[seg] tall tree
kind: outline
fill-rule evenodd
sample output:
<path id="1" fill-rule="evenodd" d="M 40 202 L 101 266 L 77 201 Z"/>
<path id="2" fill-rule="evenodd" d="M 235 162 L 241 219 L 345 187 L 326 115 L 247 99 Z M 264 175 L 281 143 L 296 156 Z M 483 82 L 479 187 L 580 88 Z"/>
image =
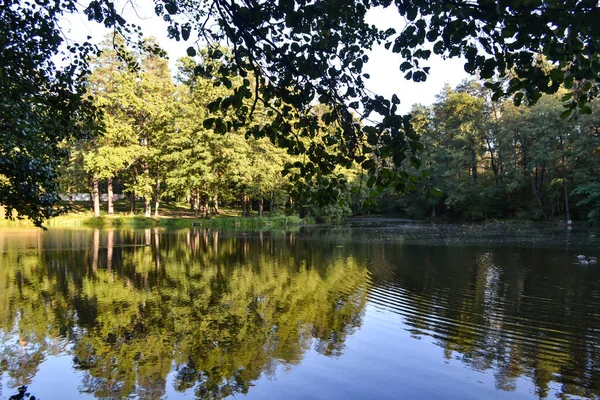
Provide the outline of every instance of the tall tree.
<path id="1" fill-rule="evenodd" d="M 227 121 L 219 117 L 211 121 L 217 132 L 236 128 L 249 120 L 256 107 L 243 107 L 243 100 L 251 98 L 271 109 L 275 117 L 269 124 L 255 123 L 251 130 L 255 135 L 273 137 L 296 153 L 305 153 L 308 161 L 325 174 L 332 173 L 336 166 L 353 160 L 360 163 L 374 176 L 387 178 L 374 181 L 402 188 L 407 177 L 401 170 L 368 161 L 363 147 L 359 145 L 365 137 L 380 145 L 385 157 L 417 162 L 413 155 L 417 140 L 408 118 L 397 114 L 397 97 L 387 100 L 365 90 L 364 64 L 368 61 L 366 52 L 381 43 L 404 58 L 399 66 L 407 78 L 418 82 L 427 79 L 428 67 L 425 61 L 433 52 L 450 57 L 464 56 L 466 71 L 487 78 L 497 74 L 505 80 L 491 85 L 495 97 L 513 94 L 536 102 L 542 93 L 555 93 L 563 82 L 573 92 L 568 108 L 591 112 L 586 100 L 598 95 L 598 63 L 600 28 L 594 22 L 600 15 L 597 3 L 589 0 L 509 2 L 459 0 L 455 2 L 397 1 L 393 6 L 407 22 L 400 33 L 393 29 L 383 30 L 366 22 L 367 12 L 374 7 L 392 7 L 391 0 L 307 2 L 301 0 L 238 2 L 216 0 L 209 2 L 168 0 L 155 6 L 156 13 L 170 24 L 167 32 L 176 40 L 188 40 L 194 31 L 211 45 L 211 57 L 223 60 L 224 54 L 217 46 L 226 39 L 232 45 L 234 55 L 220 72 L 223 85 L 232 85 L 228 73 L 245 76 L 252 71 L 255 82 L 247 80 L 231 94 L 215 102 L 216 108 L 236 110 L 237 119 Z M 70 67 L 56 75 L 52 57 L 58 53 L 62 38 L 58 29 L 59 15 L 79 11 L 73 1 L 37 4 L 12 1 L 3 3 L 0 17 L 3 54 L 1 84 L 9 89 L 2 104 L 16 104 L 22 115 L 35 114 L 35 118 L 11 118 L 17 113 L 6 111 L 1 120 L 10 136 L 3 140 L 3 159 L 8 160 L 2 170 L 2 203 L 40 221 L 57 200 L 56 184 L 34 184 L 40 182 L 55 182 L 55 165 L 43 157 L 56 153 L 55 148 L 22 156 L 9 139 L 14 138 L 18 148 L 38 148 L 42 143 L 57 143 L 53 134 L 48 142 L 39 139 L 46 132 L 59 132 L 54 123 L 60 120 L 61 131 L 80 135 L 86 130 L 77 126 L 79 110 L 87 109 L 82 92 L 73 83 L 87 57 L 81 57 Z M 294 128 L 299 136 L 312 137 L 318 129 L 314 115 L 304 112 L 315 101 L 333 106 L 334 111 L 323 120 L 332 126 L 339 145 L 334 153 L 323 152 L 318 146 L 305 148 L 292 136 L 290 120 L 295 119 Z M 138 31 L 119 14 L 111 0 L 90 1 L 83 11 L 91 19 L 124 34 Z M 381 115 L 380 122 L 367 128 L 356 122 L 352 109 L 366 119 L 373 112 Z M 553 67 L 547 70 L 534 65 L 534 59 L 541 51 Z M 32 178 L 17 175 L 32 165 Z M 51 118 L 40 118 L 47 114 L 32 111 L 41 104 Z M 198 69 L 198 73 L 214 76 L 212 69 Z M 27 129 L 19 125 L 24 119 L 30 123 Z M 327 197 L 335 197 L 334 187 Z M 28 101 L 19 103 L 13 99 L 24 99 Z M 19 132 L 33 132 L 21 137 Z M 81 46 L 74 53 L 81 54 Z"/>
<path id="2" fill-rule="evenodd" d="M 64 140 L 70 142 L 89 135 L 93 126 L 94 108 L 85 96 L 84 77 L 87 68 L 85 60 L 93 49 L 87 42 L 72 48 L 74 54 L 67 58 L 63 68 L 56 63 L 63 39 L 58 26 L 59 20 L 64 13 L 75 12 L 75 3 L 70 1 L 50 4 L 42 2 L 25 2 L 9 0 L 0 4 L 0 46 L 2 53 L 0 60 L 0 204 L 6 208 L 6 217 L 13 218 L 13 210 L 19 218 L 29 217 L 38 227 L 48 218 L 61 211 L 55 207 L 59 201 L 59 166 L 68 155 L 67 147 L 61 145 Z"/>

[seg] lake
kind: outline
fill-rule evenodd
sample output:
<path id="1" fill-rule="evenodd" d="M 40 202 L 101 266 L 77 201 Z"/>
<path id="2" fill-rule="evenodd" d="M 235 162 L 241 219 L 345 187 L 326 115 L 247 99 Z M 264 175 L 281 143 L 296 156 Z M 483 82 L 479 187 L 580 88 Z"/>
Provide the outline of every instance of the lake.
<path id="1" fill-rule="evenodd" d="M 53 229 L 49 231 L 14 229 L 0 230 L 0 400 L 17 393 L 18 386 L 27 385 L 30 393 L 42 399 L 105 398 L 396 399 L 483 399 L 598 398 L 600 394 L 600 264 L 580 265 L 575 255 L 600 256 L 600 234 L 558 226 L 542 227 L 515 225 L 430 225 L 388 220 L 360 220 L 345 224 L 297 228 L 290 231 L 237 232 L 194 229 Z"/>

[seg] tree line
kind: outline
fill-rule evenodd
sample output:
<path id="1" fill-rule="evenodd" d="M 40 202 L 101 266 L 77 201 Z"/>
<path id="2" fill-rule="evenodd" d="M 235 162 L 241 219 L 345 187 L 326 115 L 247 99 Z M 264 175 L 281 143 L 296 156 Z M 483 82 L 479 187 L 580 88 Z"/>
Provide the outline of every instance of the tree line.
<path id="1" fill-rule="evenodd" d="M 139 63 L 140 69 L 132 69 L 112 43 L 106 42 L 100 55 L 92 60 L 93 71 L 88 80 L 87 89 L 94 106 L 103 111 L 96 122 L 101 131 L 67 146 L 70 157 L 62 169 L 61 188 L 64 193 L 90 192 L 93 200 L 95 214 L 100 215 L 100 188 L 105 186 L 107 193 L 106 213 L 114 214 L 113 195 L 115 186 L 131 198 L 131 213 L 135 212 L 135 197 L 143 199 L 145 216 L 159 215 L 163 200 L 187 200 L 198 216 L 218 215 L 220 204 L 240 208 L 241 215 L 248 216 L 253 205 L 262 217 L 264 210 L 339 219 L 355 214 L 397 214 L 418 218 L 443 216 L 471 220 L 498 218 L 536 219 L 559 218 L 597 221 L 600 217 L 599 141 L 600 115 L 596 102 L 590 103 L 591 114 L 579 114 L 569 120 L 561 118 L 569 91 L 562 89 L 555 94 L 542 97 L 535 105 L 517 106 L 514 99 L 494 102 L 493 92 L 480 81 L 468 80 L 454 88 L 446 85 L 431 106 L 413 105 L 411 121 L 418 139 L 415 157 L 398 159 L 383 151 L 385 144 L 364 139 L 356 145 L 372 148 L 362 165 L 356 162 L 340 163 L 332 173 L 325 173 L 302 153 L 309 147 L 312 152 L 335 153 L 338 146 L 333 129 L 326 122 L 336 110 L 320 104 L 305 110 L 317 126 L 314 137 L 300 137 L 292 128 L 288 134 L 258 135 L 248 129 L 250 125 L 270 124 L 276 113 L 287 114 L 290 106 L 276 98 L 268 109 L 246 93 L 235 108 L 251 115 L 252 121 L 228 131 L 223 125 L 234 121 L 233 110 L 223 115 L 218 103 L 226 100 L 231 92 L 245 88 L 243 76 L 217 77 L 223 66 L 203 53 L 180 59 L 174 78 L 165 59 L 155 52 L 129 51 L 126 55 Z M 386 171 L 405 178 L 401 181 L 386 179 Z M 370 176 L 366 171 L 373 164 L 379 173 Z M 147 39 L 147 49 L 158 45 L 153 39 Z M 213 71 L 203 76 L 198 70 Z"/>
<path id="2" fill-rule="evenodd" d="M 127 57 L 139 62 L 139 70 L 132 69 L 111 42 L 106 42 L 99 56 L 92 60 L 93 71 L 88 80 L 87 90 L 94 105 L 100 110 L 95 134 L 67 146 L 70 156 L 62 168 L 61 189 L 71 198 L 76 193 L 91 193 L 95 216 L 101 213 L 101 188 L 105 187 L 107 194 L 106 214 L 113 214 L 115 187 L 129 195 L 131 202 L 131 212 L 135 213 L 135 198 L 143 199 L 145 216 L 159 216 L 162 200 L 187 200 L 196 212 L 196 217 L 218 214 L 220 204 L 239 207 L 242 215 L 249 215 L 253 204 L 261 217 L 265 209 L 271 212 L 294 212 L 300 214 L 326 215 L 341 211 L 338 206 L 327 207 L 324 197 L 320 206 L 310 191 L 317 192 L 337 180 L 341 186 L 357 173 L 356 165 L 340 169 L 326 178 L 316 170 L 304 179 L 310 192 L 297 190 L 289 178 L 304 168 L 303 157 L 292 150 L 280 148 L 275 138 L 253 136 L 243 125 L 232 131 L 224 131 L 219 124 L 211 127 L 210 122 L 230 118 L 214 108 L 213 103 L 240 87 L 245 79 L 239 76 L 215 86 L 215 78 L 197 75 L 198 67 L 218 69 L 223 66 L 206 59 L 206 53 L 179 59 L 175 78 L 171 73 L 166 59 L 152 52 L 129 51 Z M 297 146 L 327 148 L 335 147 L 323 124 L 316 122 L 322 125 L 318 136 L 298 139 Z M 273 118 L 273 111 L 246 99 L 237 105 L 238 109 L 254 108 L 252 115 L 255 123 L 267 122 Z M 327 111 L 325 107 L 315 107 L 308 110 L 318 122 Z M 289 105 L 274 105 L 275 112 L 288 113 Z M 154 39 L 147 39 L 147 48 L 156 45 Z M 118 38 L 120 48 L 125 49 L 122 38 Z M 341 207 L 348 216 L 349 205 Z M 350 194 L 340 193 L 342 198 Z"/>
<path id="3" fill-rule="evenodd" d="M 600 217 L 600 112 L 597 101 L 590 104 L 592 113 L 584 115 L 580 114 L 569 120 L 561 118 L 568 92 L 562 89 L 555 94 L 543 96 L 534 106 L 515 106 L 513 99 L 492 102 L 492 94 L 480 81 L 468 80 L 454 88 L 446 85 L 431 106 L 415 105 L 412 109 L 412 121 L 424 147 L 421 153 L 422 167 L 412 172 L 421 178 L 410 191 L 395 195 L 387 190 L 379 196 L 370 209 L 387 213 L 395 212 L 418 218 L 441 216 L 478 220 L 495 218 L 585 220 L 598 221 Z"/>
<path id="4" fill-rule="evenodd" d="M 288 0 L 275 3 L 265 0 L 241 4 L 218 0 L 208 2 L 165 0 L 153 9 L 166 23 L 169 38 L 191 42 L 187 53 L 193 57 L 201 46 L 208 46 L 207 59 L 222 63 L 217 72 L 209 70 L 203 75 L 231 87 L 231 76 L 243 77 L 226 96 L 217 98 L 212 105 L 229 116 L 210 118 L 206 125 L 221 131 L 235 131 L 241 125 L 260 137 L 267 137 L 307 159 L 299 174 L 291 174 L 297 188 L 307 178 L 329 186 L 315 191 L 305 188 L 299 190 L 316 195 L 312 200 L 324 206 L 337 199 L 341 186 L 339 179 L 331 176 L 340 165 L 360 164 L 379 189 L 390 183 L 402 191 L 409 176 L 370 160 L 371 146 L 359 145 L 364 138 L 378 145 L 380 153 L 399 162 L 406 160 L 419 164 L 414 152 L 420 146 L 407 116 L 398 114 L 398 95 L 387 99 L 365 89 L 369 78 L 363 67 L 369 62 L 368 51 L 379 45 L 403 57 L 399 67 L 405 79 L 421 82 L 429 75 L 428 59 L 434 54 L 444 57 L 464 57 L 466 71 L 485 79 L 500 78 L 490 86 L 495 99 L 510 97 L 534 103 L 544 94 L 555 94 L 563 84 L 573 95 L 566 100 L 567 114 L 592 112 L 588 103 L 599 96 L 599 29 L 595 22 L 600 14 L 598 4 L 587 0 L 506 2 L 460 0 L 453 2 L 371 0 L 357 5 L 355 1 L 343 0 L 329 3 Z M 161 54 L 161 50 L 142 41 L 144 33 L 110 0 L 97 0 L 85 5 L 72 1 L 55 3 L 9 0 L 0 5 L 0 44 L 4 50 L 0 65 L 0 135 L 0 199 L 8 218 L 29 218 L 37 225 L 65 210 L 59 202 L 58 174 L 65 147 L 95 132 L 90 127 L 97 114 L 87 95 L 86 83 L 97 47 L 90 42 L 95 38 L 67 41 L 60 21 L 78 13 L 124 37 L 137 51 Z M 330 128 L 329 141 L 336 146 L 301 146 L 291 135 L 310 141 L 321 130 L 314 115 L 305 111 L 317 103 L 331 109 L 321 121 Z M 394 28 L 368 23 L 369 11 L 381 8 L 400 15 L 405 23 Z M 272 118 L 252 123 L 256 104 L 272 111 Z M 219 48 L 222 43 L 230 43 L 234 56 L 227 58 Z M 541 54 L 551 65 L 546 69 L 535 62 Z M 127 62 L 135 66 L 138 60 L 117 49 Z M 370 126 L 358 123 L 369 119 L 378 121 Z M 245 108 L 239 106 L 246 101 L 252 103 Z M 288 108 L 278 110 L 283 102 Z"/>

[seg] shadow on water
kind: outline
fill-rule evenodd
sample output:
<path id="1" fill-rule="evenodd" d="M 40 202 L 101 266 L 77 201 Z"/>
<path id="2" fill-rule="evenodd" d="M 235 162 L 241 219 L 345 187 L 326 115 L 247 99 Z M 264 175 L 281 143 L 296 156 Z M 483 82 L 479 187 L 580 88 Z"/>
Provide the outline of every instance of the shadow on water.
<path id="1" fill-rule="evenodd" d="M 457 360 L 470 369 L 493 375 L 496 391 L 513 392 L 522 378 L 531 381 L 537 397 L 600 397 L 600 269 L 574 264 L 576 251 L 600 252 L 597 239 L 584 232 L 524 230 L 398 224 L 392 221 L 377 224 L 362 221 L 358 226 L 328 226 L 289 232 L 222 232 L 198 229 L 170 231 L 160 229 L 124 230 L 73 230 L 0 232 L 0 383 L 15 391 L 18 386 L 35 384 L 40 368 L 53 356 L 68 354 L 79 381 L 73 384 L 79 393 L 104 398 L 135 396 L 142 398 L 163 398 L 171 385 L 175 393 L 192 393 L 198 398 L 219 398 L 248 393 L 262 376 L 276 376 L 279 367 L 299 366 L 310 351 L 335 360 L 351 350 L 345 347 L 349 337 L 361 330 L 368 307 L 401 318 L 401 326 L 413 339 L 428 338 L 446 360 Z M 35 386 L 36 393 L 43 393 L 45 387 Z"/>

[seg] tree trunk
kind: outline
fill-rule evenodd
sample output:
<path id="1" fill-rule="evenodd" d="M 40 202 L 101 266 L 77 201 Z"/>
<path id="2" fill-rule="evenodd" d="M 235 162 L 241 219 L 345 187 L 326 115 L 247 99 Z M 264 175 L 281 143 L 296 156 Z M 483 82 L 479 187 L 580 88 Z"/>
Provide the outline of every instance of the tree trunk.
<path id="1" fill-rule="evenodd" d="M 538 205 L 542 214 L 542 215 L 545 219 L 547 217 L 543 207 L 543 203 L 535 181 L 533 177 L 530 177 L 531 182 L 533 191 Z"/>
<path id="2" fill-rule="evenodd" d="M 218 191 L 219 190 L 215 189 L 215 192 L 213 200 L 214 202 L 214 211 L 216 215 L 218 215 L 220 214 L 219 209 L 218 195 Z"/>
<path id="3" fill-rule="evenodd" d="M 107 211 L 108 215 L 114 215 L 114 208 L 113 199 L 114 201 L 113 186 L 112 177 L 107 178 L 107 191 L 108 195 L 107 202 Z"/>
<path id="4" fill-rule="evenodd" d="M 198 219 L 199 215 L 199 207 L 200 201 L 199 194 L 195 192 L 194 197 L 193 204 L 195 212 L 195 218 Z"/>
<path id="5" fill-rule="evenodd" d="M 494 155 L 494 150 L 490 142 L 489 138 L 486 138 L 486 142 L 488 150 L 489 155 L 490 153 L 491 168 L 494 175 L 495 183 L 498 184 L 499 176 L 498 178 L 499 173 L 499 170 L 496 159 Z"/>
<path id="6" fill-rule="evenodd" d="M 92 269 L 94 273 L 97 272 L 98 262 L 99 257 L 100 239 L 100 233 L 99 229 L 95 229 L 93 235 L 93 244 L 92 265 Z"/>
<path id="7" fill-rule="evenodd" d="M 204 217 L 207 218 L 209 217 L 209 197 L 207 193 L 204 197 Z"/>
<path id="8" fill-rule="evenodd" d="M 562 136 L 560 136 L 562 167 L 563 188 L 565 201 L 565 210 L 567 223 L 570 224 L 571 220 L 570 214 L 570 210 L 568 190 L 567 178 L 565 162 L 564 149 L 564 145 Z"/>
<path id="9" fill-rule="evenodd" d="M 472 175 L 474 183 L 474 185 L 476 188 L 478 184 L 478 180 L 477 161 L 477 156 L 475 152 L 473 150 L 471 153 L 471 158 L 472 158 L 471 162 L 472 166 Z"/>
<path id="10" fill-rule="evenodd" d="M 274 208 L 274 194 L 272 191 L 270 194 L 270 199 L 269 210 L 272 216 L 274 212 L 273 206 Z"/>
<path id="11" fill-rule="evenodd" d="M 261 195 L 259 202 L 259 217 L 262 218 L 263 214 L 264 204 L 264 200 Z"/>
<path id="12" fill-rule="evenodd" d="M 566 219 L 568 224 L 570 224 L 571 223 L 570 208 L 568 190 L 566 179 L 563 179 L 563 185 L 565 201 L 565 205 Z"/>
<path id="13" fill-rule="evenodd" d="M 242 196 L 242 217 L 245 217 L 247 214 L 247 195 L 244 193 Z"/>
<path id="14" fill-rule="evenodd" d="M 155 209 L 154 216 L 157 217 L 159 216 L 160 193 L 160 188 L 161 180 L 159 179 L 156 180 L 155 197 Z"/>
<path id="15" fill-rule="evenodd" d="M 151 215 L 151 203 L 150 199 L 146 198 L 144 198 L 145 202 L 145 217 L 150 217 Z"/>
<path id="16" fill-rule="evenodd" d="M 99 218 L 100 214 L 100 206 L 99 185 L 99 181 L 98 174 L 94 172 L 93 179 L 93 191 L 92 189 L 93 204 L 94 216 Z"/>
<path id="17" fill-rule="evenodd" d="M 108 271 L 111 271 L 112 269 L 113 249 L 114 247 L 114 230 L 111 230 L 107 232 L 107 267 Z"/>
<path id="18" fill-rule="evenodd" d="M 130 195 L 130 214 L 134 215 L 136 211 L 135 193 L 133 190 Z"/>

